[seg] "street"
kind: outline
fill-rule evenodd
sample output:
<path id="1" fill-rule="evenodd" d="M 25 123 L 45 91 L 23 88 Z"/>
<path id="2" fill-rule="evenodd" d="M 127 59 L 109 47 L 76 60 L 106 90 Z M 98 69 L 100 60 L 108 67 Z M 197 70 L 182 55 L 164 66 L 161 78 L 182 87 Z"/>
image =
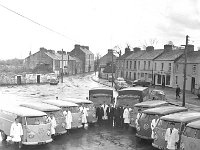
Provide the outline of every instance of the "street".
<path id="1" fill-rule="evenodd" d="M 127 130 L 119 128 L 116 128 L 108 126 L 100 126 L 97 125 L 93 126 L 89 126 L 88 129 L 79 129 L 73 130 L 69 133 L 65 134 L 66 135 L 57 136 L 53 142 L 46 145 L 30 146 L 25 146 L 21 149 L 27 150 L 25 149 L 50 150 L 92 150 L 96 149 L 101 150 L 108 150 L 106 149 L 115 150 L 152 150 L 153 148 L 150 142 L 146 141 L 136 142 L 135 135 L 135 131 L 130 128 Z M 88 90 L 94 87 L 105 86 L 96 82 L 91 79 L 92 75 L 79 75 L 77 76 L 64 78 L 64 83 L 60 83 L 57 85 L 51 85 L 47 84 L 41 85 L 28 85 L 18 86 L 0 87 L 1 101 L 2 105 L 12 103 L 13 105 L 17 105 L 22 102 L 27 101 L 31 102 L 32 101 L 38 101 L 46 99 L 55 99 L 57 95 L 61 99 L 67 97 L 83 98 L 85 99 L 88 95 Z M 13 149 L 12 144 L 5 142 L 0 142 L 0 149 L 5 150 L 9 150 Z M 114 93 L 114 97 L 116 97 L 117 93 Z"/>

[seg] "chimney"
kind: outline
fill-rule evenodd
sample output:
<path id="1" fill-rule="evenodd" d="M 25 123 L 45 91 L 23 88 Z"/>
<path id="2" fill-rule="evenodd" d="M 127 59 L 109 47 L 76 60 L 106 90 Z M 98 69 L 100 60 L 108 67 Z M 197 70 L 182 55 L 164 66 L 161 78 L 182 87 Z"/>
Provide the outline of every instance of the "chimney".
<path id="1" fill-rule="evenodd" d="M 194 51 L 194 45 L 188 45 L 187 50 L 188 52 L 193 51 Z"/>
<path id="2" fill-rule="evenodd" d="M 31 56 L 31 50 L 29 53 L 29 56 Z"/>
<path id="3" fill-rule="evenodd" d="M 76 44 L 75 43 L 74 49 L 80 49 L 80 45 Z"/>
<path id="4" fill-rule="evenodd" d="M 48 50 L 43 47 L 41 47 L 40 50 L 42 52 L 48 52 L 46 51 Z"/>
<path id="5" fill-rule="evenodd" d="M 53 54 L 55 54 L 55 50 L 46 50 L 49 52 Z"/>
<path id="6" fill-rule="evenodd" d="M 89 50 L 89 46 L 80 46 L 83 48 Z"/>
<path id="7" fill-rule="evenodd" d="M 126 47 L 125 50 L 125 54 L 129 53 L 130 52 L 130 48 L 128 47 Z"/>
<path id="8" fill-rule="evenodd" d="M 147 52 L 155 50 L 154 49 L 154 47 L 152 46 L 147 46 L 146 49 Z"/>
<path id="9" fill-rule="evenodd" d="M 57 51 L 58 54 L 62 55 L 62 51 Z M 63 51 L 63 55 L 66 55 L 66 51 Z"/>
<path id="10" fill-rule="evenodd" d="M 136 47 L 132 49 L 135 51 L 133 52 L 137 52 L 142 50 L 140 49 L 142 48 Z"/>
<path id="11" fill-rule="evenodd" d="M 167 52 L 172 50 L 172 45 L 170 45 L 166 44 L 165 46 L 164 44 L 164 51 L 166 51 Z"/>
<path id="12" fill-rule="evenodd" d="M 112 54 L 113 49 L 112 51 L 112 49 L 108 49 L 108 54 Z"/>

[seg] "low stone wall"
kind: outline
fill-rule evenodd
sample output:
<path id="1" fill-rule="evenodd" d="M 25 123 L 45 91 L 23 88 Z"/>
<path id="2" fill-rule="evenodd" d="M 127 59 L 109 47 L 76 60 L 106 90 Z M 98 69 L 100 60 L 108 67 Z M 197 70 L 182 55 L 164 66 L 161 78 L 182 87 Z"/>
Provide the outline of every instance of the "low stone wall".
<path id="1" fill-rule="evenodd" d="M 0 74 L 0 85 L 8 85 L 27 84 L 44 83 L 48 83 L 50 79 L 55 78 L 57 78 L 57 74 L 53 73 L 45 74 L 36 74 L 25 73 L 21 74 Z"/>

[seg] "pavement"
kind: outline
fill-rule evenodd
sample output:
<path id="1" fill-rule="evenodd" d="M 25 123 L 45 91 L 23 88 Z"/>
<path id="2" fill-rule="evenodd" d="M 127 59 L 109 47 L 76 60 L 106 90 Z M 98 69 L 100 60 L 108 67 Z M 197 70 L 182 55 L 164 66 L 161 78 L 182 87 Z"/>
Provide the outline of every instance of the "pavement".
<path id="1" fill-rule="evenodd" d="M 175 90 L 176 89 L 167 87 L 163 88 L 160 86 L 156 86 L 154 87 L 150 87 L 150 91 L 154 89 L 158 89 L 164 91 L 166 95 L 167 101 L 169 101 L 176 104 L 180 106 L 182 106 L 183 95 L 181 91 L 180 98 L 181 99 L 176 99 L 176 95 Z M 186 91 L 185 96 L 185 103 L 186 101 L 185 105 L 186 107 L 192 110 L 195 110 L 200 112 L 200 100 L 197 95 L 192 94 L 190 91 Z M 99 83 L 107 86 L 112 87 L 112 83 L 105 79 L 98 78 L 98 76 L 97 75 L 93 75 L 92 78 L 92 80 Z"/>

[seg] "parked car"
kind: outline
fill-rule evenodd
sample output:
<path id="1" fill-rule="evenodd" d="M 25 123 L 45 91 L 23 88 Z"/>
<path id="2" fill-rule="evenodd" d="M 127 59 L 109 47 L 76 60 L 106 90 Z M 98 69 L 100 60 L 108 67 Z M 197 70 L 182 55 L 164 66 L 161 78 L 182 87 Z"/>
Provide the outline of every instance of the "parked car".
<path id="1" fill-rule="evenodd" d="M 129 87 L 127 83 L 125 82 L 127 81 L 117 81 L 119 82 L 115 82 L 115 88 L 117 91 L 122 89 L 125 88 Z"/>
<path id="2" fill-rule="evenodd" d="M 59 80 L 54 78 L 52 79 L 50 79 L 50 85 L 57 85 L 59 82 Z"/>
<path id="3" fill-rule="evenodd" d="M 151 83 L 144 80 L 143 80 L 137 79 L 139 80 L 135 80 L 132 82 L 132 86 L 141 86 L 146 87 L 150 86 Z"/>
<path id="4" fill-rule="evenodd" d="M 157 89 L 153 90 L 150 92 L 150 99 L 155 100 L 166 100 L 166 96 L 164 92 L 165 91 L 159 90 L 155 90 Z"/>
<path id="5" fill-rule="evenodd" d="M 109 75 L 108 80 L 110 82 L 114 81 L 114 76 L 112 80 L 112 76 L 111 75 L 110 77 Z"/>

